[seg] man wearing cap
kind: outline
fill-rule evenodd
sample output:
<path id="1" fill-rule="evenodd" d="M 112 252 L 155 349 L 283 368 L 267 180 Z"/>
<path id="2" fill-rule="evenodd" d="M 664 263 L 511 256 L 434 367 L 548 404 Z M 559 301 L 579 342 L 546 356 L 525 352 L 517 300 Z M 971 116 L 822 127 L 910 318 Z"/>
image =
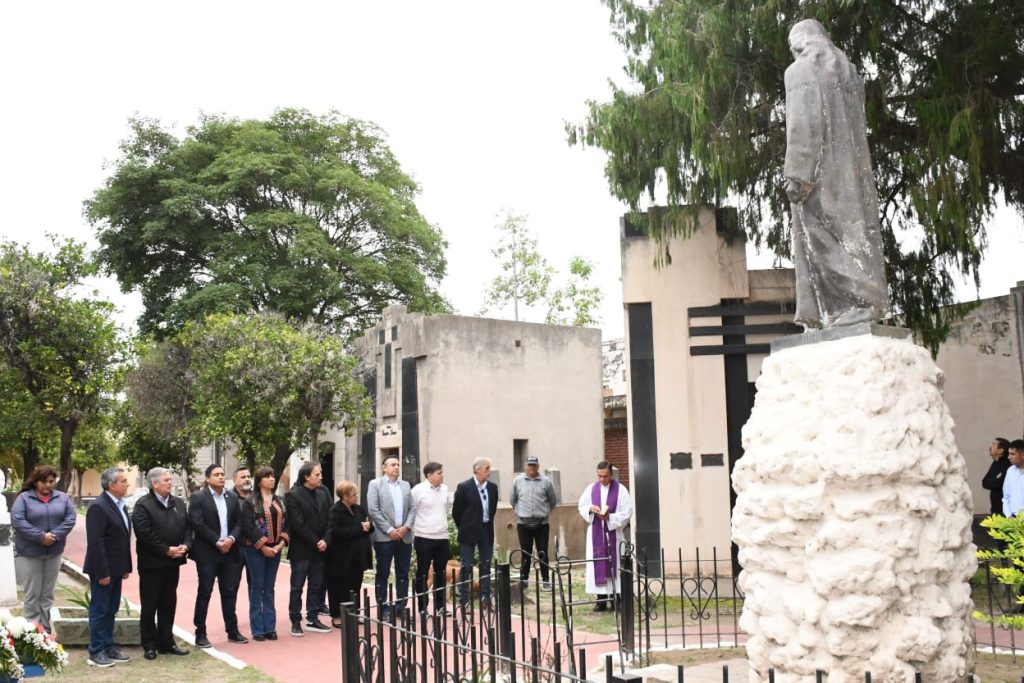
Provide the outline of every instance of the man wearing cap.
<path id="1" fill-rule="evenodd" d="M 517 518 L 517 529 L 522 555 L 520 570 L 520 580 L 525 587 L 528 583 L 532 555 L 535 544 L 540 567 L 544 590 L 550 590 L 548 555 L 549 533 L 549 518 L 552 510 L 557 504 L 557 496 L 551 480 L 539 472 L 539 459 L 535 456 L 529 456 L 526 460 L 525 473 L 520 474 L 514 479 L 510 501 Z"/>

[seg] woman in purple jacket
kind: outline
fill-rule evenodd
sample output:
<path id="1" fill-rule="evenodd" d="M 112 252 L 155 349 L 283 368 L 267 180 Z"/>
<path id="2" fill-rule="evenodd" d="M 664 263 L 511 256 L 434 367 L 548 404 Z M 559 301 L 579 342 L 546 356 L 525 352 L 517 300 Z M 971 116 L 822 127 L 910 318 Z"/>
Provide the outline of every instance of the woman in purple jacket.
<path id="1" fill-rule="evenodd" d="M 57 471 L 47 464 L 35 468 L 26 479 L 21 492 L 13 504 L 11 512 L 12 525 L 15 530 L 15 562 L 17 575 L 24 582 L 24 617 L 41 625 L 49 632 L 51 628 L 49 611 L 53 603 L 55 587 L 61 565 L 66 538 L 75 525 L 76 511 L 68 495 L 54 489 L 57 478 Z"/>

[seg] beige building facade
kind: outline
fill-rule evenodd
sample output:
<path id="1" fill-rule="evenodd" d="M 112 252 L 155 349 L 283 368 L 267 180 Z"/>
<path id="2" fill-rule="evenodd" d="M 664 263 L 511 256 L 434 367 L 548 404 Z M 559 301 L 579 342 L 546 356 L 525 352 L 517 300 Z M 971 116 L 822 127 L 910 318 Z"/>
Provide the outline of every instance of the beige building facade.
<path id="1" fill-rule="evenodd" d="M 603 420 L 601 336 L 597 329 L 531 323 L 452 315 L 422 315 L 396 305 L 384 309 L 379 323 L 365 333 L 353 350 L 362 360 L 363 380 L 374 402 L 374 428 L 349 441 L 342 471 L 365 491 L 369 481 L 380 474 L 380 462 L 389 455 L 400 457 L 403 478 L 413 484 L 422 480 L 421 467 L 431 460 L 444 464 L 449 489 L 472 474 L 471 462 L 480 455 L 492 459 L 492 480 L 498 483 L 501 500 L 507 503 L 514 475 L 522 471 L 527 456 L 538 456 L 542 470 L 552 474 L 565 502 L 574 502 L 585 485 L 592 482 L 594 465 L 603 458 Z"/>

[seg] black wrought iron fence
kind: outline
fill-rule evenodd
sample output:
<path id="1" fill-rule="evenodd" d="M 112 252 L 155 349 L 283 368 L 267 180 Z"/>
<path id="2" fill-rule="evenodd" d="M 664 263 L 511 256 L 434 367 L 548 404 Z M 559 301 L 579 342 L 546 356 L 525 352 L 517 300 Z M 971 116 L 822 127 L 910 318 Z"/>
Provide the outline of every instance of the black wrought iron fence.
<path id="1" fill-rule="evenodd" d="M 342 604 L 342 683 L 452 683 L 466 681 L 514 681 L 582 683 L 585 679 L 574 672 L 586 670 L 586 654 L 581 652 L 571 656 L 562 638 L 564 631 L 552 629 L 540 620 L 530 625 L 529 636 L 518 642 L 524 624 L 513 625 L 513 589 L 509 564 L 498 564 L 489 576 L 493 595 L 485 596 L 478 591 L 480 576 L 447 586 L 442 603 L 433 603 L 434 608 L 418 611 L 423 594 L 389 600 L 393 608 L 385 612 L 370 603 L 369 595 L 364 592 L 362 605 Z"/>
<path id="2" fill-rule="evenodd" d="M 727 552 L 696 550 L 686 557 L 680 550 L 651 557 L 626 542 L 618 548 L 619 589 L 611 596 L 612 614 L 594 615 L 599 600 L 584 590 L 587 563 L 609 559 L 574 560 L 562 556 L 550 565 L 547 582 L 541 578 L 542 558 L 532 557 L 529 581 L 519 581 L 520 550 L 512 553 L 508 563 L 497 563 L 490 577 L 492 596 L 480 595 L 478 574 L 464 582 L 449 581 L 442 596 L 411 595 L 403 603 L 389 593 L 389 602 L 400 608 L 385 617 L 363 592 L 362 605 L 347 604 L 343 625 L 342 659 L 345 683 L 492 681 L 585 681 L 588 653 L 592 662 L 610 655 L 618 676 L 629 668 L 649 665 L 653 651 L 671 648 L 715 648 L 741 645 L 746 641 L 738 626 L 744 597 L 731 570 L 733 561 Z M 982 561 L 972 583 L 975 607 L 982 617 L 976 624 L 978 646 L 996 653 L 1017 654 L 1017 632 L 997 623 L 1000 616 L 1021 610 L 1015 591 L 997 582 L 990 563 Z"/>

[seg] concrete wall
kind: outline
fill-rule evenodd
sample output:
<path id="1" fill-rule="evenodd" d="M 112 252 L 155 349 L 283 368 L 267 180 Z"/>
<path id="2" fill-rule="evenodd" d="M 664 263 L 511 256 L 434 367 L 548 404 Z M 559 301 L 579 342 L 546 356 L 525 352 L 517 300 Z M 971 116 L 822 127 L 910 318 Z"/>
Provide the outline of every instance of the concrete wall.
<path id="1" fill-rule="evenodd" d="M 549 551 L 553 559 L 558 555 L 574 559 L 584 558 L 587 526 L 580 515 L 575 500 L 570 504 L 559 505 L 553 512 L 550 519 L 550 538 Z M 519 549 L 519 544 L 514 513 L 510 507 L 503 506 L 498 509 L 495 518 L 495 540 L 497 546 L 507 549 Z M 512 576 L 519 576 L 514 571 Z"/>
<path id="2" fill-rule="evenodd" d="M 987 451 L 993 439 L 1000 436 L 1010 439 L 1021 438 L 1024 413 L 1024 380 L 1021 373 L 1020 346 L 1017 329 L 1019 314 L 1010 294 L 1000 297 L 982 300 L 979 306 L 953 327 L 936 360 L 945 375 L 944 396 L 954 421 L 954 432 L 956 443 L 968 466 L 968 481 L 972 490 L 975 514 L 990 514 L 989 493 L 981 487 L 981 481 L 991 462 Z"/>
<path id="3" fill-rule="evenodd" d="M 404 359 L 416 358 L 419 465 L 432 460 L 444 463 L 449 487 L 471 476 L 471 463 L 478 455 L 491 458 L 501 500 L 508 501 L 513 475 L 513 440 L 527 439 L 527 455 L 538 456 L 542 468 L 560 469 L 563 499 L 574 501 L 593 477 L 593 466 L 603 458 L 603 410 L 600 330 L 450 315 L 427 316 L 407 313 L 402 305 L 386 308 L 379 323 L 360 339 L 357 346 L 365 368 L 377 371 L 377 399 L 374 471 L 359 471 L 360 478 L 379 476 L 380 457 L 384 448 L 403 449 L 401 368 Z M 392 379 L 390 388 L 385 386 L 385 344 L 390 345 Z M 409 481 L 419 482 L 419 473 Z"/>
<path id="4" fill-rule="evenodd" d="M 699 545 L 705 551 L 716 545 L 721 553 L 728 553 L 730 492 L 727 467 L 701 467 L 699 453 L 728 453 L 726 423 L 723 356 L 690 356 L 688 330 L 688 307 L 716 305 L 724 298 L 746 298 L 749 294 L 744 244 L 740 240 L 730 246 L 717 235 L 714 212 L 706 209 L 700 213 L 699 227 L 689 238 L 675 237 L 668 242 L 672 263 L 659 269 L 653 266 L 660 246 L 645 236 L 623 236 L 621 243 L 623 296 L 629 330 L 628 305 L 635 303 L 651 303 L 656 380 L 657 444 L 661 545 L 673 551 L 680 546 L 686 554 Z M 693 469 L 669 469 L 670 453 L 691 452 L 695 460 Z M 630 458 L 633 469 L 632 481 L 636 482 L 636 454 L 631 437 Z M 635 435 L 633 406 L 629 405 L 629 434 Z M 644 497 L 635 495 L 636 506 L 644 506 Z M 633 378 L 629 376 L 629 394 L 633 394 Z M 627 334 L 627 359 L 632 356 Z M 717 324 L 713 319 L 697 324 Z M 710 337 L 708 343 L 722 343 Z"/>

